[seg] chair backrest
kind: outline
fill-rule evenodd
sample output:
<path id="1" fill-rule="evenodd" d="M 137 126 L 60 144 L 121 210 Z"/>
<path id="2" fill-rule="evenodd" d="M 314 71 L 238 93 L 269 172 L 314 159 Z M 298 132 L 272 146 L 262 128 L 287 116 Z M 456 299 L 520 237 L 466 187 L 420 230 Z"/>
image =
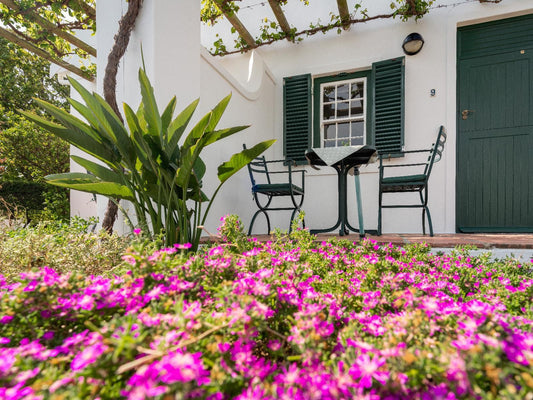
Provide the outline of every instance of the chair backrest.
<path id="1" fill-rule="evenodd" d="M 434 163 L 438 162 L 442 158 L 442 154 L 444 150 L 444 145 L 447 139 L 446 130 L 444 126 L 440 126 L 438 134 L 436 141 L 432 145 L 431 152 L 428 158 L 426 166 L 425 167 L 424 174 L 428 179 L 432 169 Z"/>
<path id="2" fill-rule="evenodd" d="M 249 163 L 247 165 L 248 170 L 250 178 L 252 184 L 252 188 L 256 186 L 256 181 L 254 175 L 254 173 L 262 174 L 266 175 L 266 180 L 268 184 L 271 184 L 270 175 L 269 176 L 268 166 L 266 160 L 264 156 L 257 157 Z M 245 144 L 243 144 L 243 149 L 247 149 Z"/>

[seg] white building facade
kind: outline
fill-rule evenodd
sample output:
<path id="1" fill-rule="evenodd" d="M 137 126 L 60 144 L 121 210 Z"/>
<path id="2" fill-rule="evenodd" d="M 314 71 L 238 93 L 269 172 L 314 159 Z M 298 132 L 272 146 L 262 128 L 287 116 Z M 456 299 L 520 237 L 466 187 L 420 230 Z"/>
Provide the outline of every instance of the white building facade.
<path id="1" fill-rule="evenodd" d="M 350 31 L 310 37 L 298 44 L 284 42 L 261 47 L 252 52 L 222 57 L 211 56 L 204 47 L 212 36 L 200 22 L 200 1 L 145 0 L 118 76 L 118 100 L 136 107 L 140 99 L 137 74 L 143 58 L 161 108 L 176 94 L 180 111 L 195 98 L 200 98 L 198 119 L 231 91 L 232 100 L 219 126 L 251 125 L 248 129 L 208 148 L 202 157 L 208 166 L 203 189 L 209 197 L 217 185 L 216 168 L 245 144 L 249 146 L 266 139 L 278 139 L 265 155 L 270 159 L 285 159 L 284 132 L 284 82 L 286 77 L 307 76 L 311 85 L 309 145 L 324 146 L 324 90 L 347 82 L 359 90 L 358 102 L 348 103 L 356 116 L 348 121 L 352 144 L 375 144 L 374 86 L 376 82 L 375 65 L 390 60 L 399 60 L 403 74 L 401 146 L 407 150 L 431 147 L 440 125 L 446 126 L 448 137 L 442 160 L 434 166 L 429 185 L 429 202 L 435 233 L 470 232 L 533 232 L 533 15 L 533 0 L 505 0 L 500 3 L 437 1 L 429 13 L 418 21 L 380 20 L 352 25 Z M 322 228 L 332 225 L 337 217 L 337 177 L 333 168 L 323 167 L 318 171 L 302 164 L 306 172 L 304 209 L 307 228 Z M 248 173 L 244 169 L 227 182 L 216 199 L 206 226 L 213 233 L 223 215 L 237 214 L 247 226 L 255 210 Z M 124 0 L 97 1 L 98 92 L 102 87 L 103 73 L 120 17 L 128 8 Z M 376 229 L 378 209 L 378 169 L 375 163 L 360 168 L 364 223 L 366 229 Z M 383 211 L 383 232 L 418 233 L 421 229 L 420 209 L 392 209 Z M 420 33 L 425 42 L 421 51 L 412 57 L 403 53 L 402 42 L 412 32 Z M 353 181 L 348 182 L 348 215 L 352 225 L 357 227 L 357 212 Z M 273 226 L 287 230 L 290 212 L 271 213 Z M 389 6 L 387 0 L 368 5 L 371 14 Z M 76 197 L 71 213 L 78 215 L 86 203 Z M 266 224 L 259 218 L 253 233 L 266 233 Z M 103 215 L 107 201 L 98 198 L 97 213 Z M 299 14 L 286 8 L 287 19 L 300 18 Z M 386 163 L 403 163 L 406 159 L 391 159 Z M 334 102 L 333 109 L 345 106 Z M 321 19 L 329 18 L 324 9 Z M 417 200 L 417 193 L 407 200 Z"/>

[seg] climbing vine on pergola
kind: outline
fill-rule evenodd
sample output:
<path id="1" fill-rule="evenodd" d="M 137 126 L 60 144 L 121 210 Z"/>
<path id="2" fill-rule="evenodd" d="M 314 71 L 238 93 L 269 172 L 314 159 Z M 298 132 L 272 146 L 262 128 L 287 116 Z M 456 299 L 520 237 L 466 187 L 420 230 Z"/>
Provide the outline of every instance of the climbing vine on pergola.
<path id="1" fill-rule="evenodd" d="M 300 30 L 290 24 L 283 10 L 283 6 L 287 4 L 289 0 L 264 0 L 263 4 L 269 3 L 276 20 L 272 21 L 267 18 L 263 19 L 263 23 L 260 27 L 260 33 L 259 37 L 253 37 L 238 17 L 240 0 L 202 0 L 202 7 L 201 18 L 204 23 L 213 25 L 224 16 L 232 25 L 232 32 L 239 34 L 234 44 L 235 50 L 229 51 L 221 38 L 214 43 L 211 52 L 217 55 L 224 55 L 239 52 L 243 52 L 282 40 L 293 42 L 302 41 L 303 37 L 335 30 L 339 33 L 350 28 L 354 24 L 379 19 L 393 18 L 397 17 L 404 21 L 410 18 L 419 19 L 427 13 L 435 0 L 391 0 L 390 5 L 391 13 L 371 15 L 363 5 L 363 1 L 357 1 L 350 11 L 347 0 L 329 0 L 337 3 L 338 13 L 331 13 L 328 17 L 328 23 L 323 23 L 319 20 L 315 22 L 310 22 L 307 28 Z M 308 5 L 311 0 L 292 0 Z"/>
<path id="2" fill-rule="evenodd" d="M 90 60 L 90 56 L 96 56 L 96 49 L 86 43 L 74 34 L 76 30 L 89 30 L 95 33 L 96 27 L 96 19 L 95 0 L 0 0 L 0 36 L 85 79 L 93 80 L 97 67 Z M 81 66 L 68 61 L 70 56 L 74 56 L 83 63 Z"/>

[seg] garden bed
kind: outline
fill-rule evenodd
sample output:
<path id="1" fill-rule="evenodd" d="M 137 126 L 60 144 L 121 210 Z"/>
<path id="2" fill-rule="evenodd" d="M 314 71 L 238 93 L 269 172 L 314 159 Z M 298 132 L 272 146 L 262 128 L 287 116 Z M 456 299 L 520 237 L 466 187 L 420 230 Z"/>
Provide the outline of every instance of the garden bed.
<path id="1" fill-rule="evenodd" d="M 286 399 L 472 399 L 529 399 L 533 390 L 533 274 L 530 267 L 509 259 L 494 261 L 487 256 L 470 257 L 460 250 L 449 256 L 430 254 L 426 245 L 380 246 L 366 239 L 361 245 L 337 240 L 318 243 L 304 230 L 262 244 L 244 237 L 235 220 L 227 219 L 220 231 L 226 241 L 190 255 L 184 245 L 147 253 L 140 240 L 125 258 L 125 265 L 110 276 L 86 276 L 73 272 L 61 275 L 48 268 L 24 274 L 15 282 L 0 281 L 0 398 L 17 399 L 129 398 Z"/>

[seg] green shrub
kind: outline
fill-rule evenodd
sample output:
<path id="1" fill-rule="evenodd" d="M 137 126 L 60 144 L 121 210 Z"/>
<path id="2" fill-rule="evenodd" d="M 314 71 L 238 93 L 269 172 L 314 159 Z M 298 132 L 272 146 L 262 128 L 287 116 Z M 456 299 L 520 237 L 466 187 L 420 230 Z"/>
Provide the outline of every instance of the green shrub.
<path id="1" fill-rule="evenodd" d="M 75 219 L 69 224 L 61 222 L 41 223 L 34 226 L 13 228 L 4 226 L 0 228 L 0 273 L 8 278 L 12 278 L 23 272 L 27 272 L 31 269 L 47 266 L 63 273 L 74 271 L 78 271 L 87 275 L 94 274 L 104 274 L 120 263 L 122 255 L 128 244 L 128 239 L 115 235 L 88 233 L 88 228 L 93 221 L 86 221 L 79 219 Z"/>
<path id="2" fill-rule="evenodd" d="M 0 183 L 0 213 L 8 218 L 22 219 L 23 223 L 53 220 L 66 220 L 69 215 L 69 198 L 67 189 L 56 187 L 42 183 L 23 181 L 5 181 Z"/>
<path id="3" fill-rule="evenodd" d="M 23 181 L 5 181 L 0 184 L 0 195 L 7 203 L 30 210 L 42 210 L 44 207 L 44 197 L 43 193 L 46 189 L 46 185 L 44 183 L 40 183 Z"/>

